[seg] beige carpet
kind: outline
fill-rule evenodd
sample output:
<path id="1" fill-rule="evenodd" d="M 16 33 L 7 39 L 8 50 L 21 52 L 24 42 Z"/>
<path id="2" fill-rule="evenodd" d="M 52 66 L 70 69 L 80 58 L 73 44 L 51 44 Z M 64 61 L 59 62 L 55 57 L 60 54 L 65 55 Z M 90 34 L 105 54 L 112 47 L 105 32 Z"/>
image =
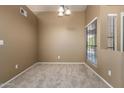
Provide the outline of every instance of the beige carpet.
<path id="1" fill-rule="evenodd" d="M 89 69 L 84 65 L 78 64 L 39 64 L 35 65 L 30 69 L 29 70 L 18 77 L 4 86 L 4 88 L 108 88 L 108 85 L 107 85 L 97 76 Z"/>

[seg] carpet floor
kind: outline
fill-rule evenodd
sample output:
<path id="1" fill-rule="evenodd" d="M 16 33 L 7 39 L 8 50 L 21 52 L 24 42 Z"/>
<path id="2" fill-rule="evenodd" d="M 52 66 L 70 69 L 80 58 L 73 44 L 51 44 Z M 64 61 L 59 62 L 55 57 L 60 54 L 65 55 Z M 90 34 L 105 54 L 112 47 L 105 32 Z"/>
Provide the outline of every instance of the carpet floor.
<path id="1" fill-rule="evenodd" d="M 83 64 L 37 64 L 30 68 L 29 70 L 22 74 L 18 77 L 13 80 L 2 87 L 4 88 L 108 88 L 110 87 L 106 84 L 97 76 L 88 68 Z"/>

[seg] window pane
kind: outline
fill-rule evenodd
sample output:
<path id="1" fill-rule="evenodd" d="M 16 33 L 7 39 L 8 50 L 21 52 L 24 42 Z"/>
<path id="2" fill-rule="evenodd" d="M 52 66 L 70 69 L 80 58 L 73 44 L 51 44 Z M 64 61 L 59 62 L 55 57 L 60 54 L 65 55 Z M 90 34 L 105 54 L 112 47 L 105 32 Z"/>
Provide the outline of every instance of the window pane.
<path id="1" fill-rule="evenodd" d="M 87 43 L 86 48 L 87 46 L 86 50 L 87 48 L 87 58 L 91 63 L 96 65 L 97 64 L 96 61 L 96 21 L 94 21 L 94 22 L 90 24 L 87 28 L 87 35 L 86 33 L 87 37 Z"/>
<path id="2" fill-rule="evenodd" d="M 116 16 L 108 16 L 108 20 L 107 18 L 108 22 L 107 21 L 108 25 L 107 28 L 108 26 L 107 34 L 108 32 L 107 37 L 107 47 L 110 49 L 114 50 L 115 46 L 114 41 L 115 43 L 114 39 L 115 29 L 115 20 Z"/>

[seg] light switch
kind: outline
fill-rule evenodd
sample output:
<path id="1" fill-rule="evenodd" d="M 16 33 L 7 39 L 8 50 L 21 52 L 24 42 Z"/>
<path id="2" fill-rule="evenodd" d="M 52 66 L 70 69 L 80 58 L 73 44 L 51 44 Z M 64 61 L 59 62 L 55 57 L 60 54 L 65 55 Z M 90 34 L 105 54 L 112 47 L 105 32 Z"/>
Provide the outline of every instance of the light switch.
<path id="1" fill-rule="evenodd" d="M 15 69 L 18 69 L 19 67 L 19 65 L 17 63 L 15 66 Z"/>
<path id="2" fill-rule="evenodd" d="M 4 45 L 4 41 L 2 40 L 0 40 L 0 46 Z"/>
<path id="3" fill-rule="evenodd" d="M 57 58 L 59 61 L 60 57 L 60 56 L 58 56 Z"/>

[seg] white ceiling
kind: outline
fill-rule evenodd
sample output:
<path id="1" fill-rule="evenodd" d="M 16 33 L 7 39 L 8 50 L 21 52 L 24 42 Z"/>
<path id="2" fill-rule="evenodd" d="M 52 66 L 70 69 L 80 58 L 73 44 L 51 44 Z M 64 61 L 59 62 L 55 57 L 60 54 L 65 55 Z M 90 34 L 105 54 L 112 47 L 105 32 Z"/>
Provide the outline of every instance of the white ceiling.
<path id="1" fill-rule="evenodd" d="M 28 8 L 34 12 L 38 12 L 49 11 L 57 11 L 59 6 L 60 5 L 27 5 Z M 65 7 L 71 8 L 69 9 L 72 11 L 84 11 L 85 10 L 87 6 L 85 5 L 66 5 Z"/>

